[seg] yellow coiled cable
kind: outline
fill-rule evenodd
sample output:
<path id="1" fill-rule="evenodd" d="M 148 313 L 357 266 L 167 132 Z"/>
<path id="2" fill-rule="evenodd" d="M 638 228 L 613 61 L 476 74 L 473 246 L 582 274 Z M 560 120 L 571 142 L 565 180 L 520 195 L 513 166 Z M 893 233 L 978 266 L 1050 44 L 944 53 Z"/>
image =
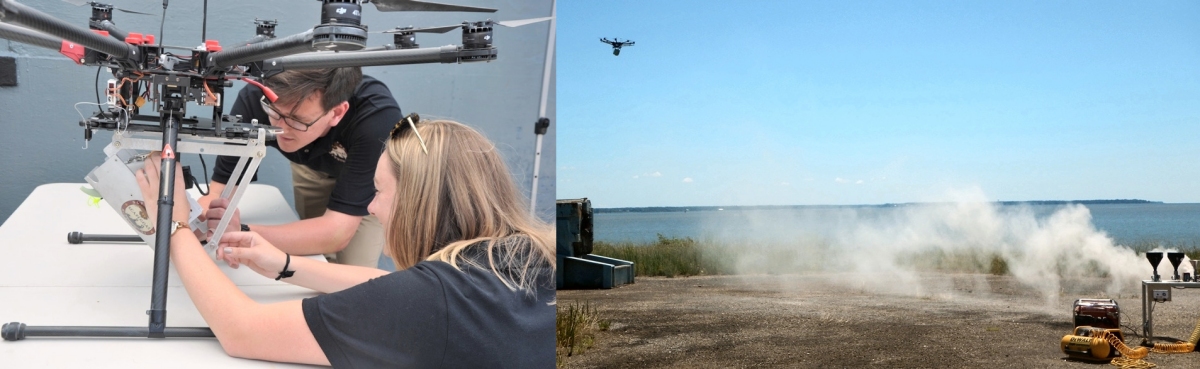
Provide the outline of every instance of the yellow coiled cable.
<path id="1" fill-rule="evenodd" d="M 1156 343 L 1153 349 L 1148 350 L 1144 347 L 1139 347 L 1136 349 L 1130 348 L 1114 335 L 1104 332 L 1098 333 L 1107 341 L 1120 352 L 1124 356 L 1113 359 L 1109 364 L 1124 369 L 1146 369 L 1155 368 L 1156 364 L 1143 360 L 1150 352 L 1167 354 L 1176 353 L 1188 353 L 1194 351 L 1196 344 L 1200 343 L 1200 319 L 1197 324 L 1187 342 L 1181 342 L 1172 344 L 1162 343 Z"/>
<path id="2" fill-rule="evenodd" d="M 1198 319 L 1197 324 L 1192 333 L 1189 339 L 1188 343 L 1192 344 L 1193 346 L 1200 343 L 1200 319 Z"/>
<path id="3" fill-rule="evenodd" d="M 1195 346 L 1200 339 L 1200 320 L 1198 320 L 1197 324 L 1187 342 L 1167 343 L 1156 343 L 1152 351 L 1156 353 L 1162 353 L 1166 354 L 1177 353 L 1189 353 L 1195 350 Z"/>
<path id="4" fill-rule="evenodd" d="M 1100 331 L 1099 334 L 1122 354 L 1124 357 L 1132 359 L 1140 359 L 1146 357 L 1150 351 L 1144 347 L 1139 347 L 1135 349 L 1128 346 L 1116 336 L 1106 331 Z"/>
<path id="5" fill-rule="evenodd" d="M 1110 344 L 1118 350 L 1123 356 L 1115 358 L 1109 364 L 1124 369 L 1146 369 L 1155 368 L 1156 365 L 1142 359 L 1148 355 L 1149 351 L 1146 347 L 1139 347 L 1135 349 L 1128 346 L 1116 336 L 1106 331 L 1101 331 L 1097 333 Z"/>

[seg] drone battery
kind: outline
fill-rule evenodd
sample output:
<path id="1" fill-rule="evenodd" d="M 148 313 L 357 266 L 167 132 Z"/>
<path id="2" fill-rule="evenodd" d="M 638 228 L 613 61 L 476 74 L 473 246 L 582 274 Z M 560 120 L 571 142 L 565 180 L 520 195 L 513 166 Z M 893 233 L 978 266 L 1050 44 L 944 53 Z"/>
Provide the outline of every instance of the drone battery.
<path id="1" fill-rule="evenodd" d="M 1105 328 L 1120 328 L 1120 310 L 1118 305 L 1115 300 L 1109 299 L 1077 299 L 1074 304 L 1073 311 L 1074 323 L 1075 327 L 1086 326 Z"/>

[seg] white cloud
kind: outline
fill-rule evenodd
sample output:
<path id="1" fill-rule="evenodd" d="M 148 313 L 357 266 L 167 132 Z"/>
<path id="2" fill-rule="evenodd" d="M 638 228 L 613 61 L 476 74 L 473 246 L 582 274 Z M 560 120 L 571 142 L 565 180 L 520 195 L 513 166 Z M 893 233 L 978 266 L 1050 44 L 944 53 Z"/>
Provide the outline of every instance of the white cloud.
<path id="1" fill-rule="evenodd" d="M 790 186 L 790 183 L 788 182 L 781 182 L 780 185 L 783 186 Z"/>
<path id="2" fill-rule="evenodd" d="M 637 175 L 633 175 L 632 177 L 633 179 L 637 179 L 640 177 Z"/>
<path id="3" fill-rule="evenodd" d="M 689 177 L 687 177 L 682 180 L 683 183 L 692 183 L 693 181 L 693 179 Z"/>
<path id="4" fill-rule="evenodd" d="M 663 175 L 659 172 L 657 171 L 650 174 L 648 174 L 648 176 L 655 177 L 660 177 Z"/>
<path id="5" fill-rule="evenodd" d="M 864 181 L 860 179 L 861 180 L 858 180 L 854 183 L 857 184 L 863 184 L 864 182 Z"/>
<path id="6" fill-rule="evenodd" d="M 838 177 L 834 179 L 835 182 L 840 183 L 848 183 L 849 181 L 840 177 Z"/>

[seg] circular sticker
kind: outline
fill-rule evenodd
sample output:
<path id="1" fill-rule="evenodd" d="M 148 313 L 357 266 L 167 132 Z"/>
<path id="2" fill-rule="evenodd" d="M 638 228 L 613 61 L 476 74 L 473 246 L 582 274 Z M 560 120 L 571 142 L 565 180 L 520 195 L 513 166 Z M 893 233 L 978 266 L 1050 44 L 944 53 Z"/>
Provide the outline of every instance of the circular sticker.
<path id="1" fill-rule="evenodd" d="M 126 202 L 122 206 L 122 213 L 130 222 L 135 228 L 139 232 L 146 235 L 154 235 L 155 229 L 153 221 L 149 219 L 149 215 L 142 200 L 131 200 Z"/>

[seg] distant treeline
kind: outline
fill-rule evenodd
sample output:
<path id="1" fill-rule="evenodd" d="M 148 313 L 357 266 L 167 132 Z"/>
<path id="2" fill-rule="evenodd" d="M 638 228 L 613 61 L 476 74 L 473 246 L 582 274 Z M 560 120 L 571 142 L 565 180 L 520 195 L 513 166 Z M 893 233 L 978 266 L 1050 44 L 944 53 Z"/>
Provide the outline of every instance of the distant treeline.
<path id="1" fill-rule="evenodd" d="M 934 205 L 947 203 L 900 203 L 898 204 L 859 205 L 769 205 L 747 206 L 700 206 L 678 207 L 633 207 L 611 208 L 593 208 L 594 213 L 660 212 L 679 212 L 733 210 L 754 210 L 832 208 L 880 208 L 923 205 Z M 1108 204 L 1160 204 L 1164 202 L 1135 199 L 1109 199 L 1107 200 L 1049 200 L 1027 201 L 998 201 L 992 203 L 1000 205 L 1056 205 L 1079 204 L 1085 205 Z"/>

